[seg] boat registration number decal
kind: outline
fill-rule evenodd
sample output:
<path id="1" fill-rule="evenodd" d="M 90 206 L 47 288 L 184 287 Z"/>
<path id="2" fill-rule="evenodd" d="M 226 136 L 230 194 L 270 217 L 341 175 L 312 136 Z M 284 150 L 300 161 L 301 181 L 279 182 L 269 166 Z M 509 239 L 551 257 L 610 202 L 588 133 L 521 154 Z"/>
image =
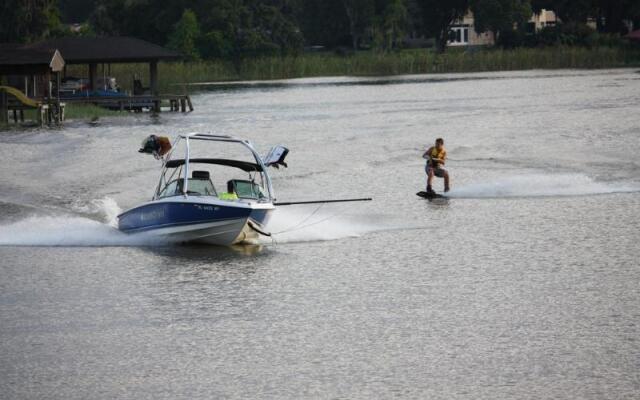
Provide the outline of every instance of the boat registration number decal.
<path id="1" fill-rule="evenodd" d="M 140 213 L 140 219 L 141 221 L 145 221 L 161 219 L 165 217 L 165 212 L 164 208 L 160 209 L 156 209 Z"/>
<path id="2" fill-rule="evenodd" d="M 200 210 L 209 211 L 214 211 L 218 210 L 218 207 L 211 206 L 195 205 L 194 206 Z"/>

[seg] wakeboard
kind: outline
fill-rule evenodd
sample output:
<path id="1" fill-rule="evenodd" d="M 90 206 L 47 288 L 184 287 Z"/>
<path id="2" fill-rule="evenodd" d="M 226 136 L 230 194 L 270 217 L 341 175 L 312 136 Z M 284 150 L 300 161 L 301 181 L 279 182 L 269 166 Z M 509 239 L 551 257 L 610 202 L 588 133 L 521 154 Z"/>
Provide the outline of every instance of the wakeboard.
<path id="1" fill-rule="evenodd" d="M 421 191 L 415 194 L 418 196 L 429 200 L 438 199 L 448 199 L 450 198 L 446 196 L 435 192 L 431 192 Z"/>

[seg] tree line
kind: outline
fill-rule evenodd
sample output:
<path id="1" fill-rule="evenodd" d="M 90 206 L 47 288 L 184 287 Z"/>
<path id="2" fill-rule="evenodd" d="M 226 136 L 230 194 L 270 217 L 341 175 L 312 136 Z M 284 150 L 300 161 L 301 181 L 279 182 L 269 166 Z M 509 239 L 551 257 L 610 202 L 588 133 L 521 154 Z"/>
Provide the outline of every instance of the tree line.
<path id="1" fill-rule="evenodd" d="M 133 36 L 178 50 L 191 59 L 239 59 L 258 56 L 295 54 L 310 46 L 355 50 L 369 48 L 385 51 L 401 48 L 406 38 L 432 38 L 437 50 L 444 51 L 450 36 L 450 25 L 471 10 L 474 14 L 476 32 L 493 31 L 497 44 L 505 47 L 563 41 L 579 41 L 591 32 L 586 26 L 588 19 L 594 19 L 599 33 L 626 34 L 628 20 L 640 27 L 640 1 L 634 0 L 169 0 L 0 0 L 0 42 L 30 42 L 44 38 L 68 35 L 110 35 Z M 563 22 L 562 27 L 551 28 L 538 37 L 526 30 L 531 15 L 543 9 L 553 10 Z M 79 30 L 70 31 L 68 23 L 83 23 Z"/>

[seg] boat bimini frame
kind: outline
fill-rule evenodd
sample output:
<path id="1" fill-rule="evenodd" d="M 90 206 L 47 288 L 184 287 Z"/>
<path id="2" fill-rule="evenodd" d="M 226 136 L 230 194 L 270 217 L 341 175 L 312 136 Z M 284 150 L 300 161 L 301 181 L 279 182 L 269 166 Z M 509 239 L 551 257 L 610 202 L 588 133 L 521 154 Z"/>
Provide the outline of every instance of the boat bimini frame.
<path id="1" fill-rule="evenodd" d="M 160 198 L 165 185 L 177 177 L 183 177 L 182 194 L 186 199 L 189 195 L 188 184 L 189 183 L 190 165 L 193 162 L 221 165 L 239 168 L 249 173 L 250 182 L 254 182 L 257 174 L 260 178 L 260 186 L 267 191 L 266 197 L 258 200 L 260 202 L 275 202 L 275 196 L 270 178 L 267 170 L 268 166 L 286 165 L 284 159 L 289 150 L 282 146 L 273 147 L 265 158 L 261 158 L 250 142 L 246 140 L 224 135 L 219 135 L 192 133 L 190 134 L 180 134 L 173 143 L 171 151 L 164 158 L 161 176 L 154 195 L 153 200 Z M 198 140 L 216 142 L 238 143 L 250 151 L 256 163 L 225 159 L 196 158 L 191 160 L 190 145 L 192 140 Z M 186 141 L 184 159 L 171 159 L 182 140 Z M 171 169 L 172 174 L 167 175 Z"/>

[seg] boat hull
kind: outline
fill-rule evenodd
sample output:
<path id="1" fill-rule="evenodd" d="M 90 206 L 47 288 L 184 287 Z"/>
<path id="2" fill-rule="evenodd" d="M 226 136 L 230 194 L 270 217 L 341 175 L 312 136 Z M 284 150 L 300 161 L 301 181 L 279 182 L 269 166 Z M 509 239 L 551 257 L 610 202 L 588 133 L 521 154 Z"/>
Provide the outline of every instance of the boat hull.
<path id="1" fill-rule="evenodd" d="M 274 206 L 264 204 L 256 208 L 243 203 L 235 203 L 225 204 L 209 202 L 185 201 L 157 201 L 145 204 L 127 211 L 118 217 L 118 226 L 121 231 L 131 234 L 140 233 L 157 236 L 163 240 L 170 242 L 183 243 L 203 243 L 223 246 L 248 242 L 254 242 L 259 238 L 259 234 L 252 225 L 263 231 Z"/>

